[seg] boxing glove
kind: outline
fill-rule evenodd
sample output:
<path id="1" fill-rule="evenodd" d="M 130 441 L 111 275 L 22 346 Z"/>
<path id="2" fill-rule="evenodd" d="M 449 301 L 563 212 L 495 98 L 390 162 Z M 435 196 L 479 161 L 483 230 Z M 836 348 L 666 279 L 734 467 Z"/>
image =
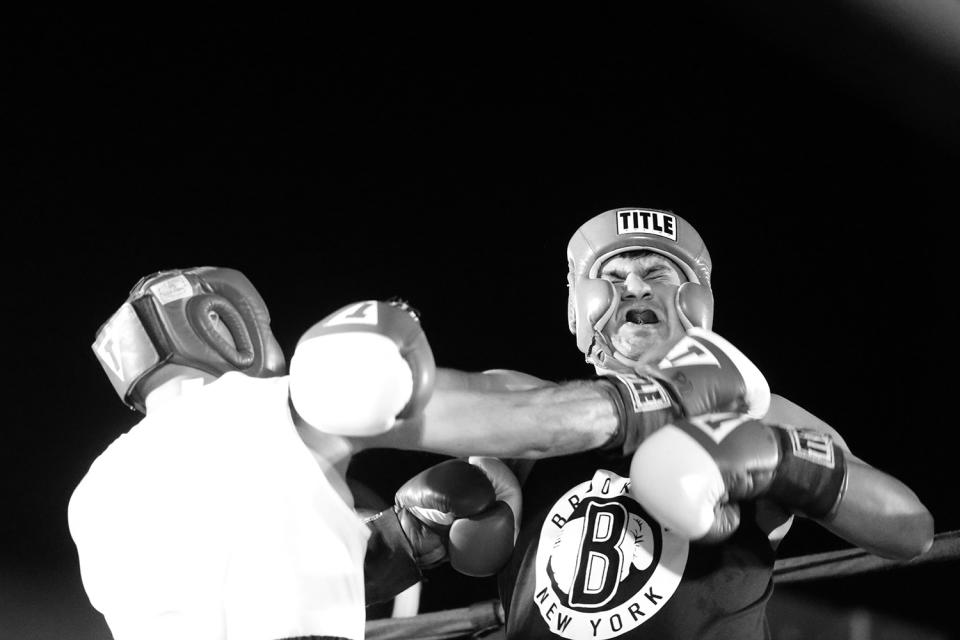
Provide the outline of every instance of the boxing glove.
<path id="1" fill-rule="evenodd" d="M 289 381 L 291 403 L 296 411 L 308 424 L 325 433 L 348 436 L 369 436 L 386 432 L 401 420 L 419 415 L 432 394 L 435 376 L 435 364 L 431 350 L 416 313 L 405 302 L 368 300 L 345 306 L 314 325 L 299 340 L 290 362 Z"/>
<path id="2" fill-rule="evenodd" d="M 395 502 L 397 517 L 416 554 L 420 568 L 431 568 L 448 559 L 453 568 L 466 575 L 479 577 L 493 575 L 506 563 L 513 549 L 518 531 L 521 508 L 521 494 L 519 482 L 505 464 L 495 458 L 473 457 L 468 460 L 454 459 L 437 464 L 411 478 L 396 493 Z"/>
<path id="3" fill-rule="evenodd" d="M 763 496 L 798 514 L 817 519 L 829 519 L 840 503 L 846 487 L 846 460 L 842 449 L 824 432 L 766 423 L 741 414 L 713 414 L 678 420 L 662 428 L 645 440 L 634 454 L 630 467 L 631 494 L 652 516 L 674 532 L 688 539 L 714 542 L 725 539 L 739 527 L 739 508 L 736 502 Z"/>
<path id="4" fill-rule="evenodd" d="M 656 367 L 640 367 L 635 374 L 606 374 L 597 381 L 614 403 L 619 415 L 618 430 L 603 448 L 619 451 L 623 455 L 630 455 L 644 439 L 665 424 L 677 418 L 717 412 L 735 412 L 757 417 L 765 415 L 770 405 L 770 389 L 762 373 L 739 349 L 717 334 L 694 326 L 674 345 Z"/>

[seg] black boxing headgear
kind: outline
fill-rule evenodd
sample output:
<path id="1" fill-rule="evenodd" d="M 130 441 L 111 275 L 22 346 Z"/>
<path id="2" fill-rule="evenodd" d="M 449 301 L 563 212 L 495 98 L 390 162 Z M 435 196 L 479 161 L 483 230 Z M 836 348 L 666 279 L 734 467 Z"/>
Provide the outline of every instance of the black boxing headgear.
<path id="1" fill-rule="evenodd" d="M 145 395 L 142 383 L 164 366 L 179 365 L 219 376 L 229 371 L 239 371 L 254 377 L 271 377 L 285 374 L 284 355 L 271 331 L 269 312 L 263 300 L 250 281 L 239 271 L 214 266 L 163 271 L 144 277 L 133 287 L 126 301 L 97 332 L 92 349 L 118 394 L 128 406 L 145 413 Z M 233 340 L 233 344 L 222 335 L 218 326 L 221 321 Z"/>
<path id="2" fill-rule="evenodd" d="M 578 348 L 596 365 L 611 349 L 601 331 L 617 308 L 619 297 L 614 286 L 598 276 L 604 261 L 621 253 L 640 250 L 655 252 L 669 259 L 686 278 L 687 282 L 678 290 L 677 305 L 680 318 L 686 328 L 697 326 L 710 330 L 713 317 L 713 300 L 710 281 L 712 268 L 711 258 L 701 237 L 688 222 L 670 211 L 632 207 L 622 207 L 600 213 L 583 224 L 572 236 L 567 247 L 568 273 L 568 327 L 577 339 Z"/>

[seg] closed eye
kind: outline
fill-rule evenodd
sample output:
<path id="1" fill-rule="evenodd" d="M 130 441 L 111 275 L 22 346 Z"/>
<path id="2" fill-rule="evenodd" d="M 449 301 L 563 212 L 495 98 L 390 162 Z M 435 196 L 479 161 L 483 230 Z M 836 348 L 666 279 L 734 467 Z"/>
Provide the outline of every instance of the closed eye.
<path id="1" fill-rule="evenodd" d="M 669 271 L 664 268 L 656 268 L 648 271 L 644 273 L 643 278 L 646 279 L 661 279 L 669 275 Z"/>

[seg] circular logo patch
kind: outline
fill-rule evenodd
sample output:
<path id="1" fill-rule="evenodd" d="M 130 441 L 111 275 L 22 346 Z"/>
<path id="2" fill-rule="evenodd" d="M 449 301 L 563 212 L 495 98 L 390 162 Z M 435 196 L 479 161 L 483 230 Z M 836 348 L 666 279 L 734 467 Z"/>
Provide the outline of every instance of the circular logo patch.
<path id="1" fill-rule="evenodd" d="M 588 637 L 602 640 L 616 637 L 641 625 L 657 613 L 676 591 L 686 565 L 689 549 L 688 541 L 672 534 L 651 518 L 629 494 L 629 479 L 605 470 L 598 470 L 590 481 L 577 485 L 561 497 L 550 510 L 541 530 L 536 559 L 536 588 L 534 597 L 541 615 L 553 633 L 569 639 Z"/>

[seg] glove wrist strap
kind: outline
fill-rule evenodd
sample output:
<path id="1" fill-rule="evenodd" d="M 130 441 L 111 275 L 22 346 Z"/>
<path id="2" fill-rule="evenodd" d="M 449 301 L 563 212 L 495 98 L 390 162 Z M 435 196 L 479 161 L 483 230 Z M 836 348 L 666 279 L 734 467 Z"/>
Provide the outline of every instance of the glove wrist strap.
<path id="1" fill-rule="evenodd" d="M 781 426 L 773 429 L 779 441 L 781 460 L 771 484 L 770 494 L 787 506 L 808 517 L 828 521 L 835 515 L 846 489 L 847 479 L 847 467 L 843 450 L 834 443 L 830 435 L 818 431 L 797 429 L 789 426 Z"/>
<path id="2" fill-rule="evenodd" d="M 642 441 L 657 429 L 665 424 L 681 412 L 676 409 L 676 402 L 666 386 L 652 377 L 644 376 L 611 374 L 596 378 L 599 388 L 607 394 L 614 404 L 618 415 L 618 427 L 616 433 L 602 446 L 601 450 L 618 452 L 624 455 L 629 455 L 635 451 Z"/>

